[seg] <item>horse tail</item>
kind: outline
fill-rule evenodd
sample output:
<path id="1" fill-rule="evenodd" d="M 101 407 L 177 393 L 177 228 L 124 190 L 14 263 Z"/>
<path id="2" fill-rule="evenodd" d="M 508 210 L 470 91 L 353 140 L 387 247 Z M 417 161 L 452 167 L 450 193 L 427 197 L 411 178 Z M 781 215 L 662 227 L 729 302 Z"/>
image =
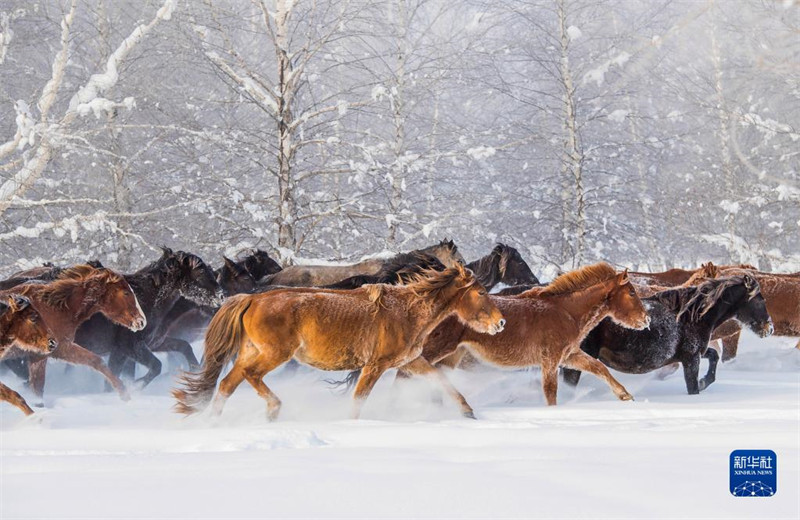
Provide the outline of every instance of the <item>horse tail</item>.
<path id="1" fill-rule="evenodd" d="M 354 388 L 361 374 L 361 369 L 350 372 L 343 380 L 339 380 L 328 379 L 324 381 L 329 384 L 333 389 L 338 391 L 342 393 L 346 393 Z"/>
<path id="2" fill-rule="evenodd" d="M 228 298 L 219 311 L 215 314 L 210 323 L 205 336 L 205 348 L 201 371 L 194 373 L 184 373 L 180 380 L 184 389 L 174 389 L 172 393 L 177 401 L 175 408 L 176 412 L 188 415 L 202 411 L 208 404 L 213 396 L 217 381 L 224 367 L 238 352 L 245 338 L 245 332 L 242 319 L 244 314 L 249 308 L 252 302 L 250 295 L 243 294 Z"/>

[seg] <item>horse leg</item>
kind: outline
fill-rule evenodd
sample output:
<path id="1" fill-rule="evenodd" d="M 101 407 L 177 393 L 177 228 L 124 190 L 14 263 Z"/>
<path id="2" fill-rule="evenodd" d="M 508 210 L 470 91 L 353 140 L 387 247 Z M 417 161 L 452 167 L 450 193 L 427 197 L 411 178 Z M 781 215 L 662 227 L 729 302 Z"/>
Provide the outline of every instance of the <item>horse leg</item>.
<path id="1" fill-rule="evenodd" d="M 79 364 L 88 366 L 101 373 L 117 392 L 122 400 L 127 401 L 131 399 L 122 381 L 115 375 L 112 372 L 99 356 L 93 353 L 73 342 L 61 343 L 50 356 L 74 364 Z"/>
<path id="2" fill-rule="evenodd" d="M 358 419 L 364 402 L 368 396 L 375 384 L 386 369 L 382 367 L 366 365 L 361 369 L 361 373 L 355 387 L 354 394 L 354 402 L 351 414 L 351 419 Z"/>
<path id="3" fill-rule="evenodd" d="M 680 368 L 680 364 L 676 362 L 662 367 L 657 371 L 656 376 L 659 380 L 663 380 L 674 373 Z"/>
<path id="4" fill-rule="evenodd" d="M 271 359 L 263 355 L 258 359 L 256 364 L 244 370 L 244 377 L 253 387 L 256 391 L 267 403 L 267 419 L 270 421 L 277 419 L 281 406 L 281 401 L 271 389 L 264 383 L 263 378 L 270 372 L 285 362 L 285 359 Z"/>
<path id="5" fill-rule="evenodd" d="M 435 367 L 447 367 L 451 369 L 454 369 L 458 367 L 467 351 L 465 347 L 460 346 L 453 352 L 435 363 Z"/>
<path id="6" fill-rule="evenodd" d="M 579 350 L 569 355 L 565 360 L 566 364 L 573 368 L 591 373 L 606 382 L 609 386 L 614 394 L 621 400 L 633 400 L 633 396 L 628 392 L 622 384 L 613 377 L 605 365 L 601 362 L 582 351 L 583 350 Z"/>
<path id="7" fill-rule="evenodd" d="M 684 375 L 688 393 L 691 395 L 699 394 L 700 390 L 698 381 L 700 358 L 699 353 L 687 359 L 682 360 Z"/>
<path id="8" fill-rule="evenodd" d="M 194 353 L 190 343 L 180 338 L 167 337 L 157 346 L 151 349 L 154 352 L 176 352 L 182 355 L 186 359 L 190 371 L 197 371 L 200 365 Z"/>
<path id="9" fill-rule="evenodd" d="M 706 374 L 699 382 L 699 391 L 702 391 L 715 381 L 716 370 L 720 357 L 717 351 L 709 347 L 703 355 L 703 357 L 709 360 L 709 367 Z"/>
<path id="10" fill-rule="evenodd" d="M 212 414 L 216 416 L 221 415 L 224 406 L 229 397 L 241 383 L 244 379 L 244 370 L 243 363 L 240 362 L 241 355 L 236 361 L 230 372 L 222 380 L 219 385 L 219 388 L 213 402 L 212 409 Z"/>
<path id="11" fill-rule="evenodd" d="M 31 357 L 28 361 L 28 377 L 29 385 L 37 399 L 37 402 L 33 405 L 39 407 L 44 407 L 43 398 L 43 393 L 46 375 L 47 358 L 43 357 L 39 357 L 35 358 Z"/>
<path id="12" fill-rule="evenodd" d="M 6 401 L 20 409 L 25 415 L 32 415 L 34 412 L 28 405 L 24 399 L 16 392 L 0 382 L 0 401 Z"/>
<path id="13" fill-rule="evenodd" d="M 459 406 L 463 416 L 474 419 L 475 418 L 473 409 L 467 402 L 463 395 L 453 386 L 441 370 L 433 366 L 424 358 L 421 356 L 400 368 L 414 374 L 421 375 L 436 381 L 442 388 Z"/>
<path id="14" fill-rule="evenodd" d="M 542 376 L 542 387 L 546 402 L 548 406 L 553 406 L 557 404 L 558 369 L 558 365 L 543 365 L 541 366 Z"/>
<path id="15" fill-rule="evenodd" d="M 561 371 L 564 382 L 568 385 L 574 387 L 578 384 L 582 373 L 580 370 L 576 370 L 571 368 L 563 367 L 562 366 Z"/>
<path id="16" fill-rule="evenodd" d="M 162 365 L 161 361 L 148 349 L 145 341 L 136 341 L 133 346 L 133 359 L 137 362 L 145 366 L 148 370 L 147 374 L 135 382 L 142 388 L 146 387 L 151 381 L 161 373 Z"/>
<path id="17" fill-rule="evenodd" d="M 725 362 L 730 360 L 736 357 L 738 350 L 738 345 L 741 333 L 741 328 L 737 328 L 739 329 L 734 333 L 721 339 L 722 345 L 722 361 Z"/>

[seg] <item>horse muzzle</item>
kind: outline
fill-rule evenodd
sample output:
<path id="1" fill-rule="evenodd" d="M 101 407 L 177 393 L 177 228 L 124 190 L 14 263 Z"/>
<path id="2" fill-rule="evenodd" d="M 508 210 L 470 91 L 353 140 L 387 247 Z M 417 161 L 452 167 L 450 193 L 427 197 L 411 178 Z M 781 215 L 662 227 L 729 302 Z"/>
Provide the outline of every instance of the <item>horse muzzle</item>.
<path id="1" fill-rule="evenodd" d="M 134 320 L 129 328 L 133 331 L 136 332 L 143 330 L 147 325 L 147 321 L 146 317 L 142 315 L 138 318 Z"/>
<path id="2" fill-rule="evenodd" d="M 500 320 L 491 326 L 489 328 L 487 332 L 491 335 L 494 335 L 499 333 L 503 331 L 506 323 L 506 320 L 501 318 Z"/>
<path id="3" fill-rule="evenodd" d="M 770 320 L 766 326 L 761 329 L 759 336 L 763 338 L 771 336 L 774 332 L 774 325 L 772 321 Z"/>

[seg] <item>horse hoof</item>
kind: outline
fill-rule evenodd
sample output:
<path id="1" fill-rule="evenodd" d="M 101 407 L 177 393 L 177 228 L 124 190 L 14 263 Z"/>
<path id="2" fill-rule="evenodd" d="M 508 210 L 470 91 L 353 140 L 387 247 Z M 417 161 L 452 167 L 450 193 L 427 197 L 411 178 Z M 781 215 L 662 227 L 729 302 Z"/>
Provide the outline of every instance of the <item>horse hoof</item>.
<path id="1" fill-rule="evenodd" d="M 477 419 L 473 411 L 470 410 L 462 413 L 463 417 L 475 420 Z"/>
<path id="2" fill-rule="evenodd" d="M 122 401 L 127 402 L 131 400 L 131 398 L 130 394 L 126 391 L 120 393 L 120 398 Z"/>
<path id="3" fill-rule="evenodd" d="M 634 397 L 630 394 L 626 392 L 626 393 L 620 395 L 619 398 L 620 400 L 625 401 L 633 401 L 634 399 Z"/>
<path id="4" fill-rule="evenodd" d="M 43 401 L 38 401 L 33 404 L 33 406 L 36 408 L 44 408 L 45 406 Z"/>

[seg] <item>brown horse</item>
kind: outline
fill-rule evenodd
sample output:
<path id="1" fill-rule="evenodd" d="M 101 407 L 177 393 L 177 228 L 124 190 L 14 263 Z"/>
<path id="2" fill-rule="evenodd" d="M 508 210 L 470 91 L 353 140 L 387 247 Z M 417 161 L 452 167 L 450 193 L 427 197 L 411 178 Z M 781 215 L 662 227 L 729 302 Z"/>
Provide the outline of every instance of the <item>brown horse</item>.
<path id="1" fill-rule="evenodd" d="M 701 266 L 701 268 L 690 270 L 675 268 L 662 272 L 653 273 L 639 272 L 630 272 L 629 274 L 634 284 L 641 285 L 652 285 L 670 288 L 678 286 L 685 283 L 694 275 L 700 271 L 705 267 Z M 718 266 L 718 269 L 722 270 L 734 268 L 745 269 L 756 269 L 752 266 L 747 264 L 741 264 L 737 265 L 732 265 Z"/>
<path id="2" fill-rule="evenodd" d="M 479 335 L 449 320 L 430 334 L 423 348 L 423 357 L 433 364 L 452 354 L 460 346 L 464 346 L 480 360 L 499 367 L 514 368 L 541 365 L 543 377 L 542 383 L 547 405 L 556 405 L 558 367 L 562 365 L 590 372 L 606 381 L 619 399 L 629 401 L 632 397 L 601 363 L 580 350 L 581 340 L 606 316 L 625 327 L 639 329 L 649 326 L 649 318 L 630 281 L 626 272 L 618 274 L 609 264 L 599 263 L 560 276 L 545 288 L 534 288 L 515 296 L 492 296 L 492 300 L 508 321 L 508 325 L 503 332 L 493 336 Z"/>
<path id="3" fill-rule="evenodd" d="M 786 274 L 779 274 L 762 272 L 754 269 L 732 268 L 721 268 L 722 276 L 734 276 L 748 274 L 752 275 L 758 282 L 767 307 L 768 312 L 774 323 L 774 336 L 800 337 L 800 273 Z M 712 339 L 721 339 L 723 347 L 722 360 L 727 361 L 735 357 L 738 350 L 738 343 L 741 332 L 741 325 L 735 322 L 728 321 L 717 329 Z M 800 340 L 795 347 L 800 349 Z"/>
<path id="4" fill-rule="evenodd" d="M 394 257 L 382 259 L 369 259 L 355 264 L 345 265 L 304 265 L 290 266 L 274 274 L 264 278 L 261 285 L 296 287 L 317 287 L 334 284 L 350 277 L 361 275 L 376 275 L 387 264 L 399 257 L 410 253 L 402 253 Z M 412 251 L 431 255 L 437 258 L 447 267 L 452 267 L 458 264 L 463 264 L 464 260 L 452 240 L 444 240 L 438 244 L 420 250 Z"/>
<path id="5" fill-rule="evenodd" d="M 266 401 L 268 418 L 275 419 L 280 409 L 280 400 L 261 380 L 269 372 L 292 358 L 322 370 L 362 370 L 354 394 L 353 418 L 358 418 L 362 404 L 381 375 L 388 369 L 396 368 L 435 379 L 460 404 L 463 416 L 474 417 L 472 410 L 464 398 L 441 373 L 420 356 L 425 338 L 441 321 L 454 314 L 477 333 L 496 334 L 504 328 L 505 320 L 471 272 L 458 265 L 443 271 L 425 271 L 405 286 L 371 285 L 348 291 L 324 289 L 287 289 L 252 295 L 241 295 L 229 299 L 213 318 L 206 335 L 203 372 L 196 374 L 187 374 L 182 381 L 186 388 L 172 392 L 178 401 L 177 411 L 187 414 L 198 412 L 210 402 L 218 378 L 224 365 L 238 355 L 231 371 L 221 382 L 213 407 L 215 414 L 221 413 L 224 403 L 245 378 Z"/>
<path id="6" fill-rule="evenodd" d="M 146 325 L 146 318 L 131 288 L 122 276 L 108 269 L 95 269 L 81 265 L 74 274 L 69 269 L 62 273 L 63 278 L 47 284 L 27 284 L 15 287 L 12 291 L 28 298 L 52 331 L 59 344 L 59 348 L 49 356 L 69 363 L 86 365 L 102 373 L 124 400 L 130 399 L 121 380 L 112 373 L 99 356 L 74 343 L 76 329 L 94 314 L 101 312 L 111 320 L 134 331 L 142 330 Z M 37 396 L 42 397 L 45 378 L 47 357 L 33 356 L 29 359 L 30 384 Z"/>
<path id="7" fill-rule="evenodd" d="M 720 268 L 711 262 L 703 264 L 684 282 L 675 287 L 688 287 L 698 285 L 710 279 L 714 279 L 720 276 Z M 646 298 L 664 290 L 675 288 L 670 286 L 652 285 L 634 283 L 637 293 L 640 298 Z"/>
<path id="8" fill-rule="evenodd" d="M 39 314 L 27 298 L 17 295 L 10 295 L 0 298 L 0 360 L 4 357 L 10 346 L 15 343 L 19 348 L 43 355 L 47 355 L 53 352 L 58 345 L 53 334 L 41 318 Z M 19 394 L 0 382 L 0 401 L 6 401 L 20 409 L 26 416 L 34 413 L 23 398 Z"/>

